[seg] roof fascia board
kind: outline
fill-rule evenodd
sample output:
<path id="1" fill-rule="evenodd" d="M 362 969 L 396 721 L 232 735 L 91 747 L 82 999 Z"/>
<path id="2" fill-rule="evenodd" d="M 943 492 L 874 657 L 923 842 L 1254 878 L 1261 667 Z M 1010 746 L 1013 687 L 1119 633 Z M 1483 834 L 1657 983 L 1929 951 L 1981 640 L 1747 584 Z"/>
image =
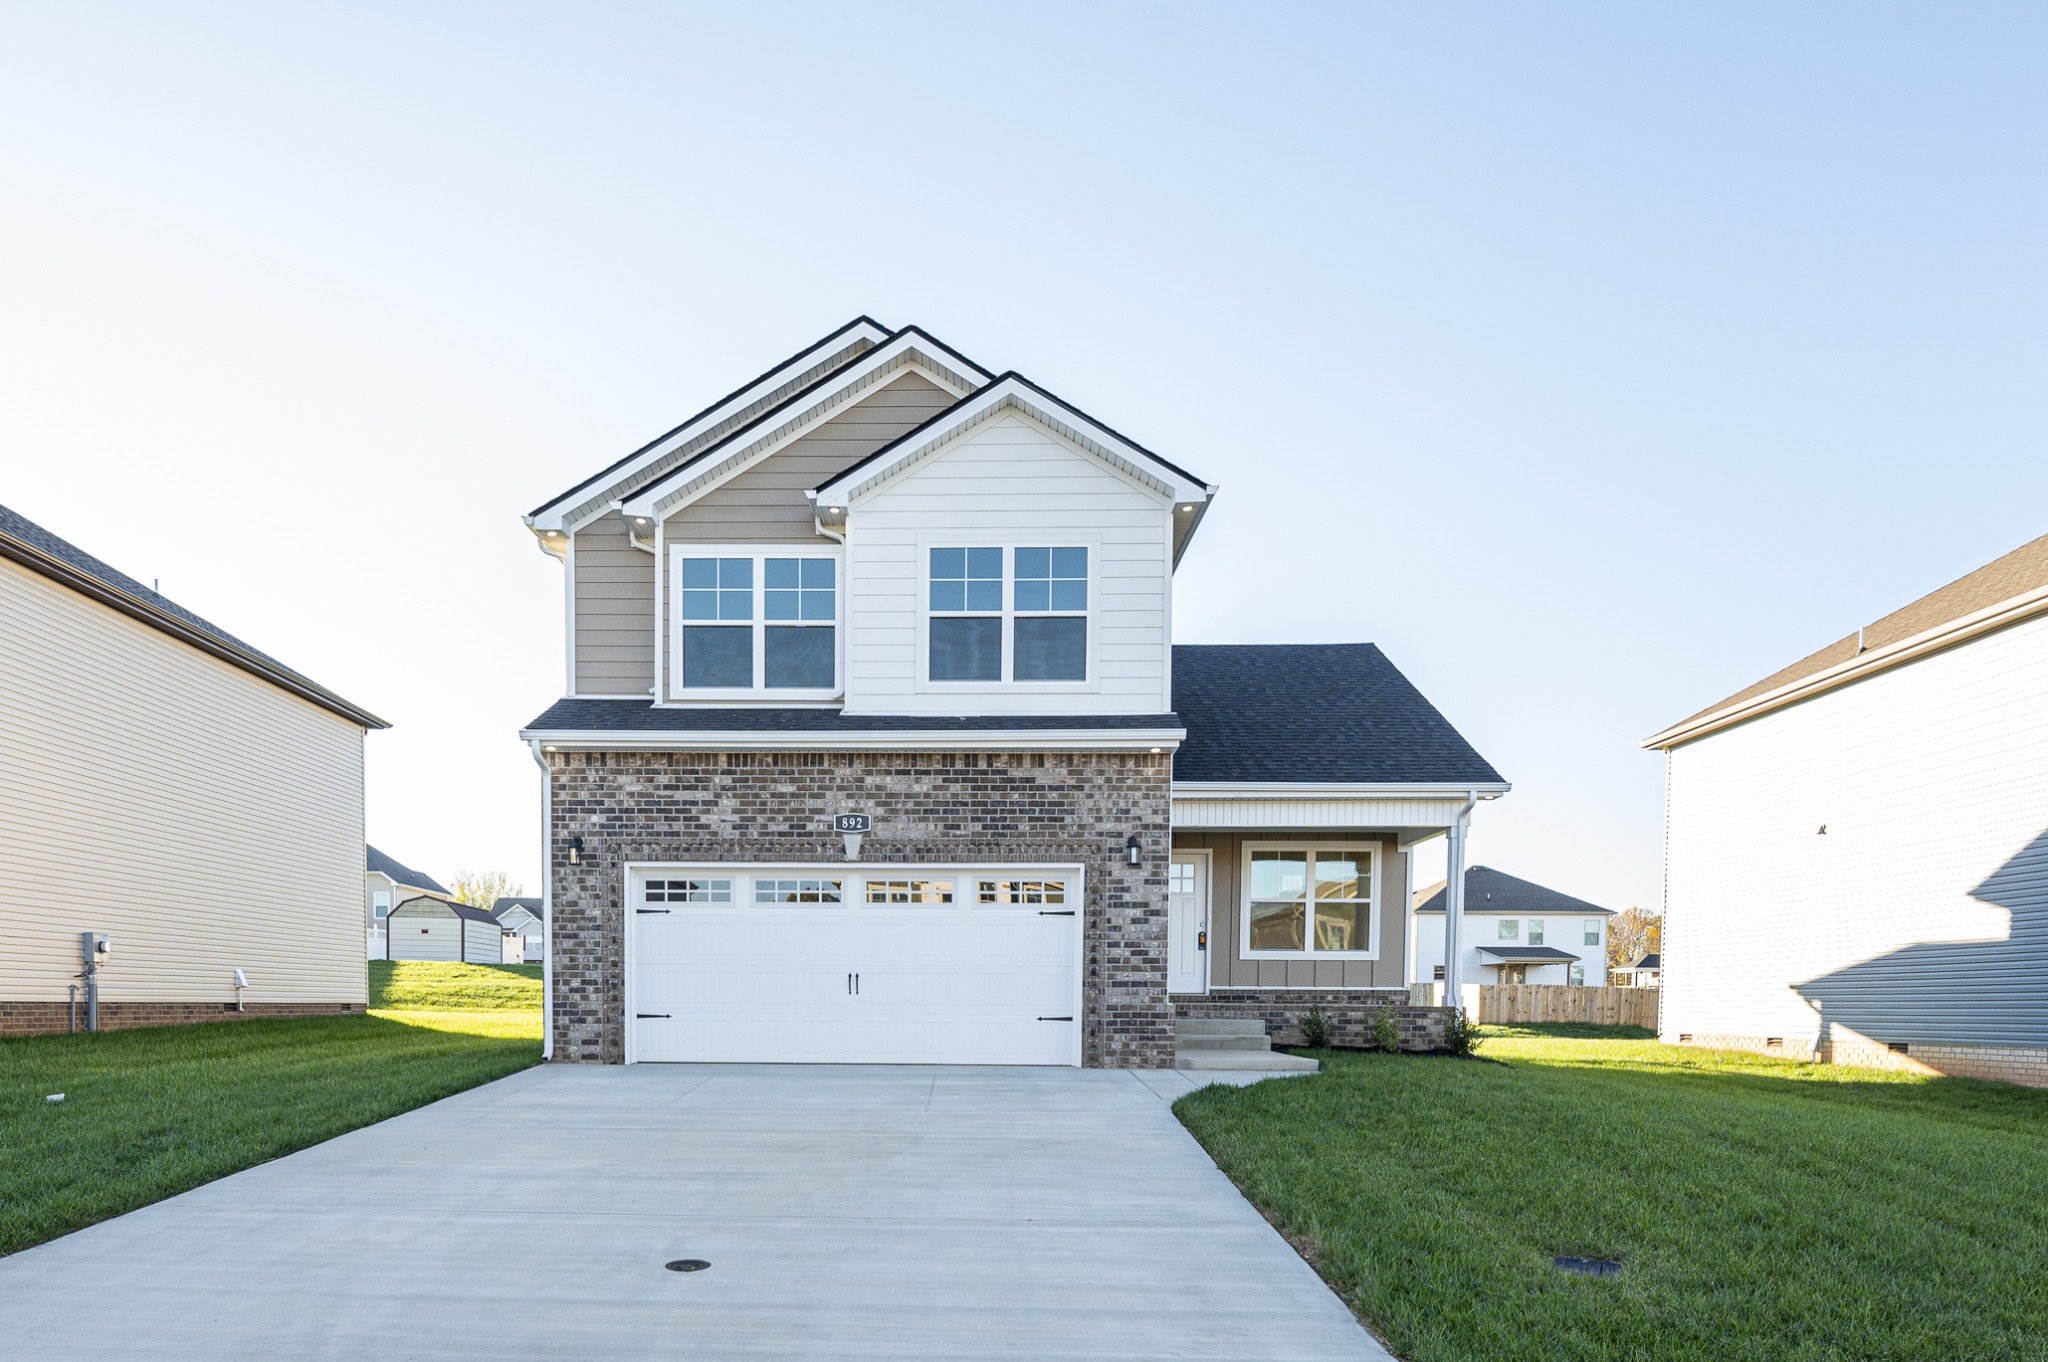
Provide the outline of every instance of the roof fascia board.
<path id="1" fill-rule="evenodd" d="M 1185 729 L 1082 730 L 926 730 L 787 733 L 562 731 L 523 730 L 519 737 L 558 750 L 942 751 L 1023 750 L 1172 751 L 1185 738 Z"/>
<path id="2" fill-rule="evenodd" d="M 784 400 L 673 467 L 625 492 L 615 503 L 629 515 L 655 515 L 657 506 L 712 459 L 723 461 L 734 450 L 751 445 L 764 436 L 775 438 L 793 426 L 811 424 L 811 414 L 842 399 L 850 388 L 864 385 L 880 372 L 915 361 L 948 391 L 964 396 L 986 385 L 992 375 L 916 328 L 906 328 L 887 341 Z"/>
<path id="3" fill-rule="evenodd" d="M 307 679 L 265 658 L 232 645 L 174 615 L 103 580 L 6 533 L 0 531 L 0 554 L 37 573 L 252 675 L 329 712 L 368 729 L 388 729 L 391 724 Z"/>
<path id="4" fill-rule="evenodd" d="M 706 433 L 802 374 L 856 345 L 879 346 L 896 334 L 863 315 L 722 398 L 662 436 L 533 510 L 524 519 L 534 530 L 564 529 L 571 518 L 581 518 L 590 501 L 611 501 L 621 486 L 658 460 Z M 813 382 L 829 379 L 829 371 Z"/>
<path id="5" fill-rule="evenodd" d="M 1944 650 L 2048 612 L 2048 587 L 2042 587 L 1881 647 L 1743 702 L 1673 726 L 1638 743 L 1644 749 L 1671 749 L 1864 678 Z"/>
<path id="6" fill-rule="evenodd" d="M 1130 441 L 1012 372 L 1001 376 L 982 391 L 899 438 L 815 489 L 817 500 L 838 505 L 848 504 L 956 435 L 964 428 L 988 419 L 1005 406 L 1013 407 L 1090 453 L 1175 502 L 1198 503 L 1208 500 L 1212 487 Z"/>
<path id="7" fill-rule="evenodd" d="M 1187 782 L 1175 780 L 1172 785 L 1172 797 L 1183 800 L 1208 798 L 1223 799 L 1271 798 L 1276 800 L 1385 798 L 1390 799 L 1438 799 L 1497 798 L 1513 789 L 1508 782 L 1446 784 L 1441 782 L 1304 783 L 1230 782 Z"/>
<path id="8" fill-rule="evenodd" d="M 694 477 L 661 491 L 667 478 L 618 506 L 627 517 L 668 518 L 814 432 L 820 426 L 908 375 L 922 376 L 958 400 L 970 396 L 975 389 L 961 385 L 957 376 L 929 364 L 913 351 L 871 373 L 869 382 L 852 379 L 821 396 L 820 403 L 755 440 L 738 447 L 707 467 L 701 459 L 691 465 L 702 470 Z"/>

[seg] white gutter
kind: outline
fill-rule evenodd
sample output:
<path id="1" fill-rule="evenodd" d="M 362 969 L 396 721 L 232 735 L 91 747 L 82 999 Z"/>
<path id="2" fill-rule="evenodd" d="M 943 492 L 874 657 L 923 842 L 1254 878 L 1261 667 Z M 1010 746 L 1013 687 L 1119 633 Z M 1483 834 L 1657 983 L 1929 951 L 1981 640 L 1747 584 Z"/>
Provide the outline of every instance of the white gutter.
<path id="1" fill-rule="evenodd" d="M 551 770 L 537 741 L 529 741 L 530 752 L 543 774 L 543 840 L 542 887 L 544 952 L 543 963 L 543 1061 L 552 1060 L 552 983 L 555 946 L 552 938 L 555 910 L 552 900 L 552 849 L 551 805 L 552 785 Z"/>
<path id="2" fill-rule="evenodd" d="M 1202 782 L 1174 781 L 1173 790 L 1177 797 L 1198 798 L 1264 797 L 1286 799 L 1323 798 L 1394 797 L 1408 799 L 1492 799 L 1508 793 L 1512 787 L 1506 782 L 1491 784 L 1446 786 L 1438 784 L 1387 782 L 1356 783 Z"/>
<path id="3" fill-rule="evenodd" d="M 1465 804 L 1448 830 L 1449 843 L 1447 849 L 1444 1006 L 1455 1007 L 1462 1006 L 1462 930 L 1464 909 L 1466 840 L 1471 814 L 1479 801 L 1477 790 L 1469 793 Z"/>
<path id="4" fill-rule="evenodd" d="M 629 751 L 879 751 L 1038 750 L 1156 752 L 1175 750 L 1187 734 L 1181 729 L 1093 729 L 1071 730 L 942 729 L 886 731 L 683 732 L 587 731 L 521 731 L 520 738 L 551 749 Z"/>

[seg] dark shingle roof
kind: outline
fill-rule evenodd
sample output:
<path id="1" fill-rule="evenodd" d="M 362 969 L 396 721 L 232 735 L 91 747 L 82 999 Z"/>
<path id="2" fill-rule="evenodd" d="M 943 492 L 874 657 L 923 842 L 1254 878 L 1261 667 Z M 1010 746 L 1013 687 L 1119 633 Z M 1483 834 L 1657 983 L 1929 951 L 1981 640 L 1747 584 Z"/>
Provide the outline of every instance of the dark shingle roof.
<path id="1" fill-rule="evenodd" d="M 820 733 L 1068 729 L 1177 729 L 1182 725 L 1175 715 L 983 716 L 927 716 L 845 715 L 839 710 L 816 708 L 740 708 L 726 709 L 660 708 L 641 700 L 561 699 L 526 726 L 526 732 Z"/>
<path id="2" fill-rule="evenodd" d="M 1189 735 L 1174 757 L 1174 779 L 1178 782 L 1378 783 L 1504 784 L 1503 779 L 1393 665 L 1375 644 L 1327 645 L 1176 645 L 1173 649 L 1173 699 Z"/>
<path id="3" fill-rule="evenodd" d="M 366 845 L 366 864 L 369 871 L 382 874 L 401 885 L 430 890 L 439 895 L 446 895 L 451 892 L 430 877 L 409 868 L 374 847 Z"/>
<path id="4" fill-rule="evenodd" d="M 1474 866 L 1467 868 L 1465 882 L 1465 909 L 1467 913 L 1543 916 L 1551 914 L 1581 916 L 1613 916 L 1613 911 L 1484 866 Z M 1446 911 L 1443 881 L 1415 893 L 1414 911 L 1418 913 L 1441 913 Z"/>
<path id="5" fill-rule="evenodd" d="M 1507 962 L 1520 963 L 1575 962 L 1581 958 L 1562 949 L 1541 945 L 1525 945 L 1497 944 L 1477 947 L 1478 952 Z"/>
<path id="6" fill-rule="evenodd" d="M 542 899 L 538 897 L 500 897 L 494 901 L 490 911 L 494 917 L 499 917 L 514 908 L 523 908 L 537 918 L 543 918 Z"/>
<path id="7" fill-rule="evenodd" d="M 1650 953 L 1643 956 L 1632 965 L 1626 968 L 1637 970 L 1654 970 L 1661 969 L 1661 953 Z"/>
<path id="8" fill-rule="evenodd" d="M 394 913 L 411 905 L 422 903 L 434 904 L 450 909 L 457 918 L 488 923 L 494 927 L 499 925 L 496 918 L 486 910 L 454 900 L 431 895 L 417 895 L 401 901 L 394 909 Z"/>
<path id="9" fill-rule="evenodd" d="M 386 728 L 388 724 L 223 630 L 6 507 L 0 505 L 0 554 L 46 576 L 345 718 L 369 728 Z"/>

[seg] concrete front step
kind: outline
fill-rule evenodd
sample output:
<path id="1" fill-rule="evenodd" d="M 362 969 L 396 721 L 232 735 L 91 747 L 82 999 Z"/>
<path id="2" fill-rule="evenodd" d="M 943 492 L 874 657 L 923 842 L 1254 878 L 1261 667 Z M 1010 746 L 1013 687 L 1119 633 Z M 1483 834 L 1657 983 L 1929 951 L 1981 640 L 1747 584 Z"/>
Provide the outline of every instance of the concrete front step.
<path id="1" fill-rule="evenodd" d="M 1175 1068 L 1180 1070 L 1291 1073 L 1317 1072 L 1320 1063 L 1313 1059 L 1267 1051 L 1246 1050 L 1228 1051 L 1205 1050 L 1197 1051 L 1179 1050 L 1176 1055 Z"/>
<path id="2" fill-rule="evenodd" d="M 1207 1051 L 1257 1052 L 1270 1050 L 1270 1039 L 1262 1032 L 1256 1035 L 1226 1034 L 1222 1035 L 1206 1034 L 1190 1034 L 1183 1032 L 1177 1035 L 1177 1050 L 1182 1052 Z"/>
<path id="3" fill-rule="evenodd" d="M 1255 1018 L 1181 1018 L 1176 1021 L 1176 1030 L 1179 1037 L 1227 1035 L 1250 1037 L 1263 1037 L 1267 1034 L 1265 1021 Z"/>

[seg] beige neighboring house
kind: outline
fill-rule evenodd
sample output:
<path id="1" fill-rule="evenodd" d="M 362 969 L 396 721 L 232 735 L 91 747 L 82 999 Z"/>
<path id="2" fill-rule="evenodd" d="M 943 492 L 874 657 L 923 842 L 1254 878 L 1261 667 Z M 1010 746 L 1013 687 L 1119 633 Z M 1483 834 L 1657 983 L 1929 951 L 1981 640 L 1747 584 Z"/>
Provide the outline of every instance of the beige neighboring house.
<path id="1" fill-rule="evenodd" d="M 397 960 L 457 962 L 494 965 L 503 963 L 503 929 L 488 910 L 432 895 L 419 895 L 400 902 L 387 918 L 387 958 Z"/>
<path id="2" fill-rule="evenodd" d="M 4 507 L 0 507 L 0 856 L 0 899 L 8 925 L 8 949 L 0 958 L 0 1035 L 62 1031 L 72 1024 L 74 986 L 80 1027 L 94 1015 L 101 1029 L 233 1018 L 362 1012 L 366 1002 L 361 909 L 365 732 L 384 722 Z"/>
<path id="3" fill-rule="evenodd" d="M 413 870 L 372 846 L 366 845 L 365 904 L 368 959 L 387 959 L 386 921 L 395 906 L 405 900 L 422 894 L 451 899 L 452 893 L 425 873 Z"/>

